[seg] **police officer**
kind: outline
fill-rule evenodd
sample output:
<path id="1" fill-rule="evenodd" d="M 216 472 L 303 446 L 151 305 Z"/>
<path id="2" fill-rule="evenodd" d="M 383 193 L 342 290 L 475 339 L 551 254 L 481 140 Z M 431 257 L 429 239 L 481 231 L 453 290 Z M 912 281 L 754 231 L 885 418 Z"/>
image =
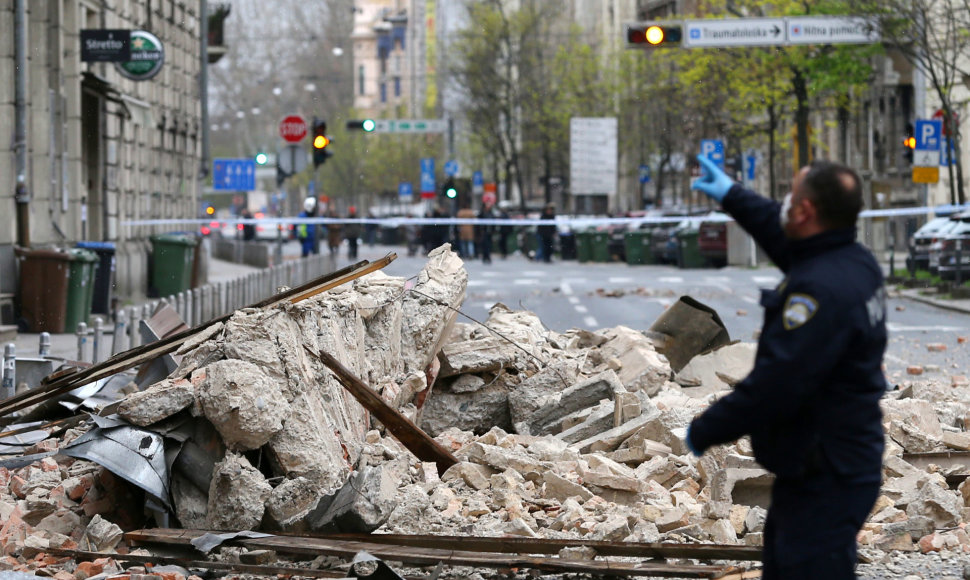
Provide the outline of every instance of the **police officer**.
<path id="1" fill-rule="evenodd" d="M 776 475 L 764 533 L 763 580 L 819 579 L 836 580 L 855 578 L 856 536 L 879 495 L 884 438 L 879 401 L 888 386 L 881 368 L 887 341 L 885 297 L 882 270 L 870 252 L 856 242 L 855 222 L 862 205 L 861 180 L 853 170 L 832 162 L 815 162 L 797 173 L 793 189 L 780 204 L 742 188 L 705 157 L 699 157 L 704 174 L 691 185 L 715 200 L 751 235 L 786 276 L 775 290 L 761 290 L 764 320 L 753 371 L 728 394 L 691 422 L 686 443 L 697 456 L 712 446 L 750 435 L 757 462 Z"/>
<path id="2" fill-rule="evenodd" d="M 313 223 L 299 223 L 296 228 L 296 237 L 301 241 L 301 256 L 306 257 L 311 254 L 318 254 L 317 235 L 317 224 Z M 304 211 L 297 216 L 303 218 L 312 218 L 317 217 L 317 199 L 311 196 L 304 199 Z"/>

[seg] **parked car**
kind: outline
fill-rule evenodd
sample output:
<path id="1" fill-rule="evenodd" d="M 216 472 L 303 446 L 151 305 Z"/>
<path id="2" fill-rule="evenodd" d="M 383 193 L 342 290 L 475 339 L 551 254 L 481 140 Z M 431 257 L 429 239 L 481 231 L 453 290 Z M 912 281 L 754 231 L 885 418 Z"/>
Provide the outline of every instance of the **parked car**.
<path id="1" fill-rule="evenodd" d="M 698 250 L 701 256 L 711 265 L 717 267 L 724 267 L 727 263 L 727 223 L 729 219 L 724 213 L 714 212 L 711 216 L 700 223 L 698 231 Z"/>
<path id="2" fill-rule="evenodd" d="M 956 278 L 958 271 L 962 280 L 970 279 L 970 214 L 961 214 L 951 219 L 954 223 L 946 232 L 944 236 L 931 246 L 934 250 L 931 254 L 931 267 L 935 261 L 938 275 L 945 280 L 952 280 Z"/>
<path id="3" fill-rule="evenodd" d="M 907 269 L 912 270 L 930 270 L 930 247 L 948 234 L 946 233 L 958 224 L 958 220 L 950 217 L 938 217 L 931 220 L 918 229 L 911 237 L 908 244 L 909 252 L 906 263 Z"/>

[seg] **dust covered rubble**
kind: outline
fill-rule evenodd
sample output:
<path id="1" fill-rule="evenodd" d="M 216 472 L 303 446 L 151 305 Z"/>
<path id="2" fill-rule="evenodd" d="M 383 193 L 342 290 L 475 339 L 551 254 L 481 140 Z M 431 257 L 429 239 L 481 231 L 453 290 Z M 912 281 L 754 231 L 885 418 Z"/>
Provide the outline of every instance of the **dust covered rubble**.
<path id="1" fill-rule="evenodd" d="M 454 322 L 468 280 L 460 261 L 450 250 L 433 251 L 415 286 L 419 292 L 407 292 L 406 281 L 374 272 L 350 287 L 275 309 L 243 311 L 180 349 L 181 361 L 173 375 L 125 401 L 120 414 L 132 423 L 149 428 L 179 413 L 206 419 L 219 434 L 212 476 L 207 490 L 178 474 L 172 479 L 176 516 L 182 527 L 302 532 L 335 530 L 639 541 L 702 542 L 760 545 L 772 479 L 754 460 L 748 440 L 713 448 L 701 458 L 692 457 L 683 443 L 689 421 L 746 375 L 753 363 L 754 345 L 736 343 L 696 356 L 676 376 L 647 334 L 623 326 L 607 329 L 552 332 L 532 313 L 494 305 L 484 327 Z M 913 454 L 970 448 L 968 392 L 951 385 L 922 380 L 887 394 L 883 406 L 887 444 L 882 494 L 859 538 L 865 558 L 877 562 L 891 552 L 968 553 L 970 540 L 964 530 L 970 511 L 970 482 L 950 489 L 967 467 L 924 465 Z M 125 496 L 126 483 L 91 462 L 54 456 L 16 470 L 0 469 L 1 569 L 30 569 L 39 550 L 58 546 L 107 551 L 116 546 L 122 529 L 139 527 L 129 516 L 142 508 L 105 499 Z M 455 454 L 460 462 L 439 476 L 436 464 L 419 461 L 369 417 L 311 353 L 323 350 L 331 353 Z M 50 451 L 67 441 L 45 440 L 36 448 Z"/>

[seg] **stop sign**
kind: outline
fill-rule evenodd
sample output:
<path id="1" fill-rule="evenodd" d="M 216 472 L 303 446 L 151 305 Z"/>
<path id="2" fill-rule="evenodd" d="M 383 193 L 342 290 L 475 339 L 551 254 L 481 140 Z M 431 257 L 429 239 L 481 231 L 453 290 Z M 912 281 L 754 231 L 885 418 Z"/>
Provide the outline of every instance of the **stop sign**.
<path id="1" fill-rule="evenodd" d="M 303 118 L 297 115 L 291 115 L 284 118 L 281 122 L 279 128 L 279 135 L 286 141 L 292 143 L 298 143 L 307 135 L 307 125 Z"/>

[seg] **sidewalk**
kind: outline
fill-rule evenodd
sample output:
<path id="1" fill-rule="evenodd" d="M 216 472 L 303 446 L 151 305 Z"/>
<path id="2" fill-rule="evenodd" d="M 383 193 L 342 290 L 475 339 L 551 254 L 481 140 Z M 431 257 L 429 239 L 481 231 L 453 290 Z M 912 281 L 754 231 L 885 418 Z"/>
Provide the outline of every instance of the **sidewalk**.
<path id="1" fill-rule="evenodd" d="M 939 308 L 967 314 L 970 314 L 970 299 L 953 299 L 921 294 L 929 289 L 909 288 L 904 288 L 896 291 L 892 294 L 918 302 Z"/>

